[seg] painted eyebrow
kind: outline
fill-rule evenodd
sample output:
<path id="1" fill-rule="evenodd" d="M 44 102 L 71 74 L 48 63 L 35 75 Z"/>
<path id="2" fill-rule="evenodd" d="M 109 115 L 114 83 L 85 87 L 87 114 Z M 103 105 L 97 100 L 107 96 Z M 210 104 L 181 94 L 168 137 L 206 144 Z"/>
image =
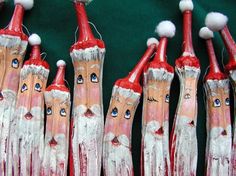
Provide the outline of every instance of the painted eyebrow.
<path id="1" fill-rule="evenodd" d="M 95 67 L 100 68 L 99 64 L 93 64 L 93 66 L 92 64 L 90 68 L 94 68 Z"/>
<path id="2" fill-rule="evenodd" d="M 127 101 L 126 104 L 130 106 L 133 106 L 134 103 Z"/>
<path id="3" fill-rule="evenodd" d="M 85 68 L 81 66 L 77 68 L 78 71 L 83 70 L 85 70 Z"/>

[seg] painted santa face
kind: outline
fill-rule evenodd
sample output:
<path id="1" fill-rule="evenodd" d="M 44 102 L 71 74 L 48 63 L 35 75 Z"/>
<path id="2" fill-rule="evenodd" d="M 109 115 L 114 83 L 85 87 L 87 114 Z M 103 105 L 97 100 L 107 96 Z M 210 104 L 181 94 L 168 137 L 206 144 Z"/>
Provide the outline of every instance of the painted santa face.
<path id="1" fill-rule="evenodd" d="M 23 56 L 19 54 L 19 49 L 18 47 L 14 47 L 10 48 L 1 47 L 0 50 L 0 70 L 1 68 L 0 78 L 3 80 L 0 80 L 2 85 L 2 89 L 9 89 L 13 91 L 17 92 L 18 88 L 19 78 L 20 71 L 22 64 L 23 60 Z"/>
<path id="2" fill-rule="evenodd" d="M 118 139 L 119 136 L 124 135 L 130 140 L 131 136 L 131 132 L 134 115 L 139 101 L 139 96 L 135 97 L 135 98 L 131 95 L 127 97 L 127 96 L 122 95 L 122 93 L 114 92 L 111 101 L 109 109 L 107 115 L 105 131 L 105 134 L 110 133 L 114 134 L 114 137 L 111 142 L 115 145 L 119 145 L 120 143 Z"/>
<path id="3" fill-rule="evenodd" d="M 25 119 L 23 120 L 30 120 L 34 118 L 32 112 L 31 113 L 32 108 L 39 107 L 42 109 L 44 108 L 43 92 L 44 92 L 47 80 L 46 78 L 41 76 L 42 75 L 37 75 L 30 73 L 24 78 L 25 79 L 20 80 L 18 95 L 17 108 L 22 107 L 24 107 L 26 112 L 27 113 L 23 115 Z M 36 119 L 39 120 L 41 119 Z"/>
<path id="4" fill-rule="evenodd" d="M 168 116 L 166 116 L 166 113 L 168 113 L 169 101 L 169 94 L 170 82 L 165 80 L 163 81 L 150 80 L 147 82 L 147 86 L 144 91 L 145 96 L 144 103 L 144 113 L 145 111 L 144 118 L 144 123 L 146 124 L 151 121 L 157 120 L 160 125 L 162 126 L 163 122 L 166 120 L 168 120 Z"/>
<path id="5" fill-rule="evenodd" d="M 221 127 L 221 128 L 226 130 L 229 125 L 231 124 L 230 115 L 230 107 L 229 90 L 227 86 L 225 87 L 219 87 L 214 90 L 211 90 L 212 94 L 208 94 L 207 100 L 208 106 L 208 115 L 210 119 L 209 124 L 210 129 L 217 127 Z M 221 132 L 224 133 L 226 135 L 227 132 L 225 131 Z"/>
<path id="6" fill-rule="evenodd" d="M 74 62 L 75 74 L 75 83 L 76 87 L 75 88 L 74 107 L 76 107 L 82 105 L 86 106 L 86 110 L 84 114 L 84 116 L 89 118 L 94 116 L 97 112 L 93 112 L 93 108 L 91 108 L 95 105 L 100 107 L 101 101 L 101 96 L 100 91 L 101 85 L 100 87 L 101 81 L 100 73 L 101 71 L 101 61 L 97 59 L 96 60 L 92 60 L 86 61 L 85 60 L 81 61 L 76 61 Z"/>
<path id="7" fill-rule="evenodd" d="M 46 133 L 51 134 L 51 138 L 48 142 L 48 146 L 49 145 L 52 147 L 56 146 L 58 144 L 57 137 L 61 135 L 62 136 L 64 136 L 67 141 L 68 136 L 68 132 L 70 111 L 70 105 L 69 100 L 61 99 L 59 97 L 57 98 L 51 98 L 50 101 L 46 101 L 46 110 L 47 118 Z"/>

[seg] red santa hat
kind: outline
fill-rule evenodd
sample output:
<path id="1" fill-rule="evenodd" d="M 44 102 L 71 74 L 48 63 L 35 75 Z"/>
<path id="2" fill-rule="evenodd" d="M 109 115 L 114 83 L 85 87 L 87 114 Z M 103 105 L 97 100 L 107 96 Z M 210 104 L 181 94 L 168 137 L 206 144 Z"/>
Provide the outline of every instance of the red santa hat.
<path id="1" fill-rule="evenodd" d="M 14 0 L 15 5 L 15 9 L 11 20 L 7 28 L 5 29 L 0 30 L 0 34 L 3 34 L 17 36 L 21 37 L 22 40 L 27 40 L 28 38 L 23 32 L 22 27 L 24 12 L 25 10 L 29 10 L 33 7 L 34 3 L 34 0 Z"/>
<path id="2" fill-rule="evenodd" d="M 200 29 L 199 34 L 199 35 L 201 38 L 206 40 L 207 49 L 210 63 L 210 66 L 209 71 L 205 78 L 205 80 L 215 80 L 215 79 L 219 80 L 226 79 L 226 75 L 223 73 L 221 71 L 219 67 L 215 53 L 213 44 L 212 39 L 214 37 L 213 33 L 209 28 L 205 27 L 204 27 Z"/>
<path id="3" fill-rule="evenodd" d="M 217 12 L 210 12 L 206 17 L 205 22 L 206 26 L 213 31 L 219 31 L 226 47 L 229 55 L 229 59 L 228 63 L 225 67 L 227 71 L 234 70 L 236 69 L 236 46 L 235 42 L 232 37 L 228 28 L 227 24 L 228 20 L 227 16 Z"/>

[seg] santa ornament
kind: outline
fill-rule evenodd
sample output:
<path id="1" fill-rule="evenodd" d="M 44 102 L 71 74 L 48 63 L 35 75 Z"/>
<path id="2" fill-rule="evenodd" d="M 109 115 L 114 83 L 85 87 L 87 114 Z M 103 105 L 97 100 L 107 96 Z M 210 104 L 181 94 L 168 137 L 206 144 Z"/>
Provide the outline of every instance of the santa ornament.
<path id="1" fill-rule="evenodd" d="M 112 96 L 110 101 L 110 105 L 108 110 L 106 119 L 104 136 L 103 147 L 103 164 L 104 174 L 110 176 L 121 175 L 123 176 L 134 175 L 133 168 L 131 149 L 131 135 L 133 120 L 137 106 L 138 106 L 140 97 L 142 92 L 142 88 L 139 82 L 144 67 L 147 63 L 152 55 L 155 51 L 158 44 L 158 40 L 152 38 L 147 41 L 148 48 L 145 53 L 139 62 L 127 77 L 120 79 L 116 81 L 112 91 Z"/>
<path id="2" fill-rule="evenodd" d="M 10 125 L 13 119 L 14 109 L 15 109 L 16 97 L 19 85 L 20 71 L 22 65 L 26 50 L 28 42 L 28 37 L 24 34 L 22 30 L 22 26 L 24 11 L 32 8 L 34 1 L 32 0 L 15 0 L 15 9 L 11 20 L 8 26 L 4 29 L 0 29 L 0 71 L 1 69 L 0 76 L 0 175 L 7 175 L 7 156 L 9 139 Z"/>
<path id="3" fill-rule="evenodd" d="M 173 176 L 196 176 L 198 150 L 197 145 L 196 127 L 197 123 L 197 86 L 200 73 L 200 66 L 199 61 L 196 56 L 194 52 L 192 41 L 192 34 L 191 30 L 192 24 L 192 16 L 193 4 L 191 0 L 181 0 L 179 4 L 180 9 L 183 14 L 183 52 L 181 57 L 176 60 L 176 64 L 175 69 L 179 77 L 180 83 L 180 93 L 178 105 L 176 111 L 174 122 L 171 134 L 170 143 L 170 151 L 171 171 Z"/>
<path id="4" fill-rule="evenodd" d="M 231 147 L 232 143 L 231 134 L 232 136 L 231 127 L 230 113 L 229 84 L 229 80 L 227 77 L 227 75 L 221 72 L 216 58 L 212 41 L 213 36 L 213 32 L 208 29 L 207 27 L 203 27 L 199 33 L 200 37 L 206 40 L 207 49 L 209 57 L 210 63 L 209 71 L 205 78 L 204 86 L 206 95 L 207 123 L 206 125 L 207 129 L 207 135 L 206 158 L 206 170 L 205 172 L 207 176 L 213 176 L 218 175 L 231 176 Z"/>
<path id="5" fill-rule="evenodd" d="M 70 98 L 70 93 L 69 89 L 65 86 L 65 71 L 66 63 L 62 60 L 58 60 L 57 65 L 58 69 L 54 80 L 50 86 L 46 88 L 46 90 L 44 94 L 45 98 L 46 108 L 46 117 L 47 115 L 46 129 L 44 145 L 44 149 L 43 160 L 41 167 L 41 176 L 62 176 L 67 175 L 68 156 L 69 150 L 69 126 L 71 101 Z"/>
<path id="6" fill-rule="evenodd" d="M 230 33 L 229 29 L 227 25 L 228 20 L 227 16 L 217 12 L 211 12 L 206 16 L 205 23 L 207 27 L 213 31 L 219 31 L 220 34 L 222 38 L 228 53 L 229 59 L 228 58 L 228 62 L 225 66 L 225 70 L 229 75 L 232 87 L 233 87 L 234 93 L 234 99 L 236 96 L 236 88 L 235 90 L 236 84 L 236 46 L 235 42 Z M 234 120 L 233 140 L 232 151 L 232 159 L 231 157 L 232 163 L 232 173 L 230 174 L 235 175 L 236 173 L 236 125 L 236 121 Z M 234 119 L 236 115 L 234 111 Z"/>
<path id="7" fill-rule="evenodd" d="M 157 25 L 156 31 L 160 38 L 159 44 L 156 49 L 156 53 L 154 58 L 152 62 L 147 65 L 144 70 L 144 81 L 143 92 L 144 96 L 143 101 L 142 131 L 141 161 L 141 169 L 142 175 L 149 176 L 149 175 L 160 176 L 165 176 L 170 175 L 169 139 L 169 112 L 170 90 L 171 83 L 174 76 L 174 68 L 167 63 L 166 54 L 168 38 L 172 38 L 175 34 L 175 27 L 173 23 L 169 21 L 162 21 Z"/>
<path id="8" fill-rule="evenodd" d="M 40 46 L 41 42 L 40 37 L 36 34 L 32 34 L 29 38 L 29 42 L 32 47 L 32 49 L 29 60 L 25 61 L 25 62 L 20 72 L 20 76 L 19 87 L 14 115 L 10 130 L 10 139 L 8 157 L 8 175 L 39 175 L 40 171 L 40 165 L 42 161 L 43 152 L 44 132 L 44 94 L 49 73 L 49 67 L 48 63 L 41 58 Z"/>
<path id="9" fill-rule="evenodd" d="M 103 41 L 95 38 L 89 25 L 89 24 L 85 9 L 85 4 L 88 4 L 92 0 L 75 0 L 74 4 L 77 14 L 79 32 L 78 41 L 70 48 L 70 53 L 74 67 L 75 74 L 74 77 L 74 97 L 72 113 L 70 144 L 70 175 L 85 175 L 89 176 L 100 175 L 101 170 L 102 144 L 104 124 L 103 104 L 102 97 L 102 83 L 103 65 L 105 53 L 105 46 Z"/>

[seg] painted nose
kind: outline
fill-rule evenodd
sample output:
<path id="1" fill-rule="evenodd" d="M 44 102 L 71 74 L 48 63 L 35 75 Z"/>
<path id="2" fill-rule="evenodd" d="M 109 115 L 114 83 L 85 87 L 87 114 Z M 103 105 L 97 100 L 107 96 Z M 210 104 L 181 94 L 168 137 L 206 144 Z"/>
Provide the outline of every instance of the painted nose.
<path id="1" fill-rule="evenodd" d="M 221 135 L 226 136 L 227 135 L 227 131 L 225 130 L 223 130 L 221 134 Z"/>
<path id="2" fill-rule="evenodd" d="M 4 97 L 3 96 L 2 92 L 0 92 L 0 101 L 2 101 Z"/>
<path id="3" fill-rule="evenodd" d="M 154 132 L 158 135 L 163 135 L 164 133 L 163 127 L 161 127 L 156 131 Z"/>
<path id="4" fill-rule="evenodd" d="M 53 136 L 52 138 L 49 142 L 50 147 L 53 147 L 57 145 L 57 142 L 54 138 Z"/>
<path id="5" fill-rule="evenodd" d="M 84 115 L 89 118 L 94 116 L 94 113 L 88 108 Z"/>
<path id="6" fill-rule="evenodd" d="M 112 141 L 112 144 L 117 146 L 117 145 L 121 144 L 120 143 L 117 137 L 115 136 Z"/>
<path id="7" fill-rule="evenodd" d="M 33 115 L 29 112 L 28 111 L 25 115 L 25 117 L 27 120 L 31 120 L 33 117 Z"/>

